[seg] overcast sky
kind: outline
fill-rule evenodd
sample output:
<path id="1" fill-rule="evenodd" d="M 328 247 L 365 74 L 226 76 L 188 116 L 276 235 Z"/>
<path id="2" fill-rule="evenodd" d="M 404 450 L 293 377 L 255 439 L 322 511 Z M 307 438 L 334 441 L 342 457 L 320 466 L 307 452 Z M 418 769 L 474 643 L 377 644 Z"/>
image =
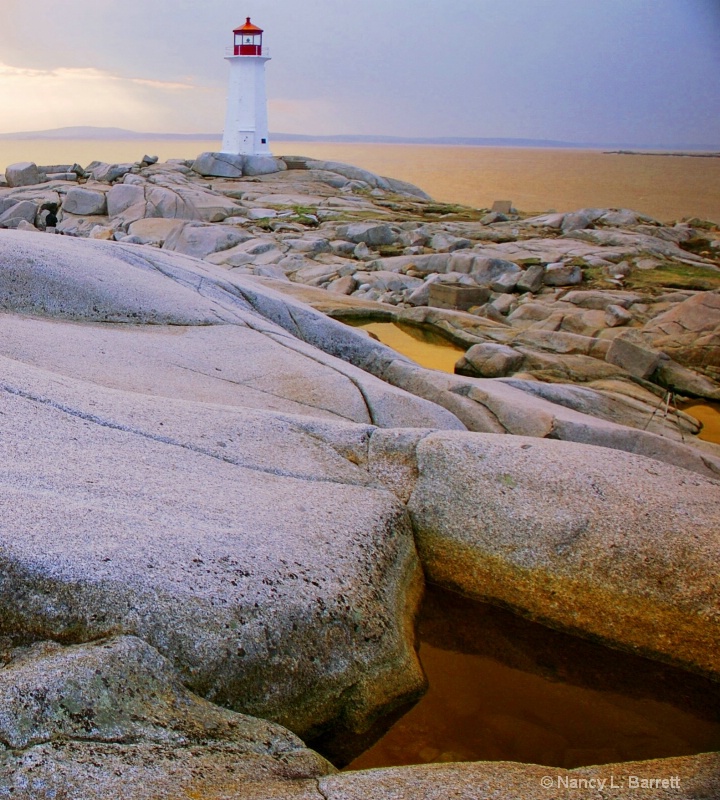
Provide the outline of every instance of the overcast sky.
<path id="1" fill-rule="evenodd" d="M 142 131 L 177 132 L 217 132 L 223 129 L 227 69 L 223 49 L 232 42 L 232 29 L 249 16 L 264 29 L 273 57 L 267 66 L 271 130 L 293 133 L 542 138 L 577 142 L 720 145 L 720 0 L 443 0 L 242 0 L 60 0 L 35 4 L 27 0 L 0 0 L 0 133 L 75 125 L 117 126 Z"/>

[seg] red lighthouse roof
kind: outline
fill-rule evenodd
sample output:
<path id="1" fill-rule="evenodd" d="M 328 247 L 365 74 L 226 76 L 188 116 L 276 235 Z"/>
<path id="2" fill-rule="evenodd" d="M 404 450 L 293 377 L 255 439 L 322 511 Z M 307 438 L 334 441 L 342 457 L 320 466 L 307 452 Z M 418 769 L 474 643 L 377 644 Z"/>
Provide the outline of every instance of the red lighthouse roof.
<path id="1" fill-rule="evenodd" d="M 246 17 L 246 23 L 238 28 L 234 29 L 233 33 L 249 34 L 259 34 L 263 33 L 263 29 L 256 26 L 251 23 L 250 17 Z"/>

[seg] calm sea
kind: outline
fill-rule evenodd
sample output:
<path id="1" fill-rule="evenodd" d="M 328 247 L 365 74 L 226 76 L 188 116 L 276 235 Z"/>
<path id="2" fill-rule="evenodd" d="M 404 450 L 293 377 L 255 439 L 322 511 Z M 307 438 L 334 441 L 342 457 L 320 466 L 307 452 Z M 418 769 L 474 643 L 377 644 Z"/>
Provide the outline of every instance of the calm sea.
<path id="1" fill-rule="evenodd" d="M 638 155 L 613 155 L 594 150 L 581 150 L 335 143 L 300 143 L 280 142 L 273 147 L 276 154 L 297 154 L 354 164 L 378 173 L 409 181 L 421 187 L 437 200 L 486 208 L 499 199 L 511 200 L 518 209 L 529 212 L 551 210 L 566 211 L 586 207 L 629 207 L 665 222 L 695 216 L 720 222 L 720 158 L 678 157 Z M 192 158 L 202 151 L 219 149 L 221 143 L 204 140 L 102 141 L 94 140 L 0 141 L 0 169 L 16 161 L 34 161 L 40 164 L 77 162 L 85 166 L 92 160 L 121 162 L 138 160 L 145 154 L 157 155 L 161 158 Z"/>

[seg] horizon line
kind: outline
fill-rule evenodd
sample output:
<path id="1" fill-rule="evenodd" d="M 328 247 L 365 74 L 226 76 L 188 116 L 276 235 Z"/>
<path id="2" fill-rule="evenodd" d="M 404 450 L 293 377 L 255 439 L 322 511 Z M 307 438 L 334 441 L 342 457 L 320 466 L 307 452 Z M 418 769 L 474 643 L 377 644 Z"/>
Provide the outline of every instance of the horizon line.
<path id="1" fill-rule="evenodd" d="M 720 150 L 720 145 L 681 142 L 672 144 L 667 143 L 595 142 L 577 142 L 542 138 L 518 137 L 438 136 L 402 136 L 378 134 L 302 134 L 279 132 L 270 133 L 270 138 L 280 141 L 397 144 L 450 144 L 472 146 L 514 146 L 581 149 L 626 148 L 672 150 L 713 151 Z M 63 139 L 116 139 L 222 140 L 222 133 L 173 133 L 141 132 L 109 126 L 65 126 L 60 128 L 0 133 L 0 140 Z"/>

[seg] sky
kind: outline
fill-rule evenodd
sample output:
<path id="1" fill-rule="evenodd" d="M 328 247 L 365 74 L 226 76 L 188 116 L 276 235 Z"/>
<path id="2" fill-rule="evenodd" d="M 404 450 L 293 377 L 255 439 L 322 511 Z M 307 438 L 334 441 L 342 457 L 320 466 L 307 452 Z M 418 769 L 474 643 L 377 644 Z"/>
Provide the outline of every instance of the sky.
<path id="1" fill-rule="evenodd" d="M 223 130 L 228 65 L 222 60 L 235 28 L 248 16 L 263 29 L 272 57 L 266 68 L 271 131 L 315 135 L 457 136 L 549 139 L 569 142 L 720 146 L 720 0 L 442 0 L 241 0 L 59 0 L 40 4 L 19 0 L 0 0 L 0 133 L 82 125 L 121 127 L 144 132 L 213 133 Z"/>

